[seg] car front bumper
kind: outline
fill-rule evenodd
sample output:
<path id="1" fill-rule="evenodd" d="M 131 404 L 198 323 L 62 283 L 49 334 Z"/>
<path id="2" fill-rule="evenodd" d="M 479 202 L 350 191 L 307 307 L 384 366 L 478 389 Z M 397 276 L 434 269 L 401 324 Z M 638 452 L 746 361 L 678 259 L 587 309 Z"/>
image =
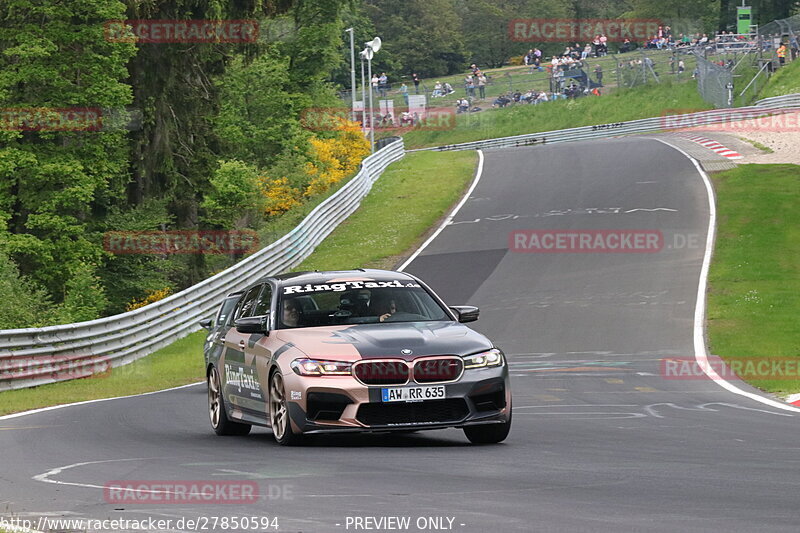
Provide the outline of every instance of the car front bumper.
<path id="1" fill-rule="evenodd" d="M 350 376 L 302 377 L 293 373 L 284 375 L 288 408 L 294 431 L 300 433 L 375 432 L 421 430 L 507 422 L 511 412 L 511 394 L 508 375 L 508 368 L 505 364 L 501 367 L 466 370 L 456 382 L 442 383 L 446 388 L 446 397 L 442 399 L 407 402 L 381 402 L 382 390 L 388 386 L 366 386 Z M 437 383 L 419 384 L 411 382 L 402 387 L 441 385 Z"/>

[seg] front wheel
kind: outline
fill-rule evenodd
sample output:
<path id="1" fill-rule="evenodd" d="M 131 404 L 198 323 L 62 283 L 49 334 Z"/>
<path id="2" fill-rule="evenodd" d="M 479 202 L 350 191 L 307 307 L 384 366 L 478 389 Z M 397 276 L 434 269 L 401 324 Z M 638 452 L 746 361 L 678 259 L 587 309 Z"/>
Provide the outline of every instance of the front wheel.
<path id="1" fill-rule="evenodd" d="M 209 414 L 212 427 L 217 435 L 225 436 L 230 435 L 242 436 L 248 434 L 251 429 L 251 425 L 234 422 L 228 418 L 222 395 L 219 374 L 216 368 L 212 367 L 208 374 L 207 382 L 208 388 L 208 398 Z"/>
<path id="2" fill-rule="evenodd" d="M 511 415 L 509 412 L 509 418 L 507 422 L 500 424 L 488 424 L 469 426 L 463 428 L 466 437 L 474 444 L 492 444 L 501 442 L 506 439 L 510 431 L 511 425 Z"/>
<path id="3" fill-rule="evenodd" d="M 274 371 L 270 380 L 269 413 L 271 425 L 275 440 L 281 445 L 290 446 L 299 444 L 302 440 L 302 435 L 294 433 L 292 429 L 288 411 L 288 404 L 285 393 L 284 383 L 280 371 Z"/>

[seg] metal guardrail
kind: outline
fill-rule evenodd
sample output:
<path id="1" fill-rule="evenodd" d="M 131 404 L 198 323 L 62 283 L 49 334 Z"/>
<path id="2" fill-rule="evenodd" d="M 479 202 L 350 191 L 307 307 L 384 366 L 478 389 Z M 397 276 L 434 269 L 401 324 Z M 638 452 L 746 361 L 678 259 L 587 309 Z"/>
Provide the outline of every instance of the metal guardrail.
<path id="1" fill-rule="evenodd" d="M 749 107 L 710 110 L 687 114 L 656 117 L 630 121 L 557 130 L 463 143 L 411 150 L 408 151 L 446 151 L 459 150 L 492 149 L 527 146 L 607 138 L 636 134 L 664 132 L 680 129 L 756 118 L 774 114 L 780 114 L 797 110 L 800 106 L 800 93 L 761 100 Z"/>
<path id="2" fill-rule="evenodd" d="M 151 353 L 198 329 L 197 321 L 211 316 L 225 295 L 241 289 L 261 277 L 282 272 L 300 263 L 345 219 L 356 210 L 375 182 L 388 165 L 404 156 L 403 142 L 399 139 L 364 160 L 357 175 L 308 214 L 298 226 L 280 239 L 229 268 L 191 287 L 157 302 L 133 311 L 87 322 L 27 329 L 0 330 L 0 390 L 8 390 L 84 377 L 126 364 Z"/>

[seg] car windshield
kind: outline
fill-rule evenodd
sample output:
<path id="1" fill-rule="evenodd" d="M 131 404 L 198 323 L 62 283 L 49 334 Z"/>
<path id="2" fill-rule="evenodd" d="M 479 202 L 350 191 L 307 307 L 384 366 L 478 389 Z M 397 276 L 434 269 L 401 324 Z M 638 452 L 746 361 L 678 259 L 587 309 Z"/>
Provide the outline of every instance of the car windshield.
<path id="1" fill-rule="evenodd" d="M 280 328 L 306 327 L 390 322 L 406 322 L 451 320 L 448 314 L 431 296 L 425 289 L 415 282 L 406 280 L 373 282 L 353 282 L 294 285 L 284 286 L 281 292 L 279 320 Z"/>

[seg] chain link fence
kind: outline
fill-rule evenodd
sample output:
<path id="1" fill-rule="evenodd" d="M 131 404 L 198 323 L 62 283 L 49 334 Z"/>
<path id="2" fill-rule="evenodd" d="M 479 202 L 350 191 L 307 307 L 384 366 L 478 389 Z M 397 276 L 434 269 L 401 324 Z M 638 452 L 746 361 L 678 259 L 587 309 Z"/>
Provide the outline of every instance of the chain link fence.
<path id="1" fill-rule="evenodd" d="M 800 54 L 800 14 L 790 18 L 777 20 L 758 28 L 757 32 L 749 35 L 718 35 L 716 39 L 694 50 L 698 64 L 697 71 L 698 89 L 704 100 L 719 108 L 747 105 L 755 100 L 774 72 L 783 64 L 797 59 Z M 778 51 L 782 44 L 787 47 L 782 51 Z"/>
<path id="2" fill-rule="evenodd" d="M 728 64 L 722 65 L 708 60 L 698 54 L 696 56 L 696 75 L 698 86 L 698 90 L 705 101 L 712 104 L 716 108 L 728 108 L 733 106 L 734 101 L 733 94 L 734 96 L 733 70 Z"/>

